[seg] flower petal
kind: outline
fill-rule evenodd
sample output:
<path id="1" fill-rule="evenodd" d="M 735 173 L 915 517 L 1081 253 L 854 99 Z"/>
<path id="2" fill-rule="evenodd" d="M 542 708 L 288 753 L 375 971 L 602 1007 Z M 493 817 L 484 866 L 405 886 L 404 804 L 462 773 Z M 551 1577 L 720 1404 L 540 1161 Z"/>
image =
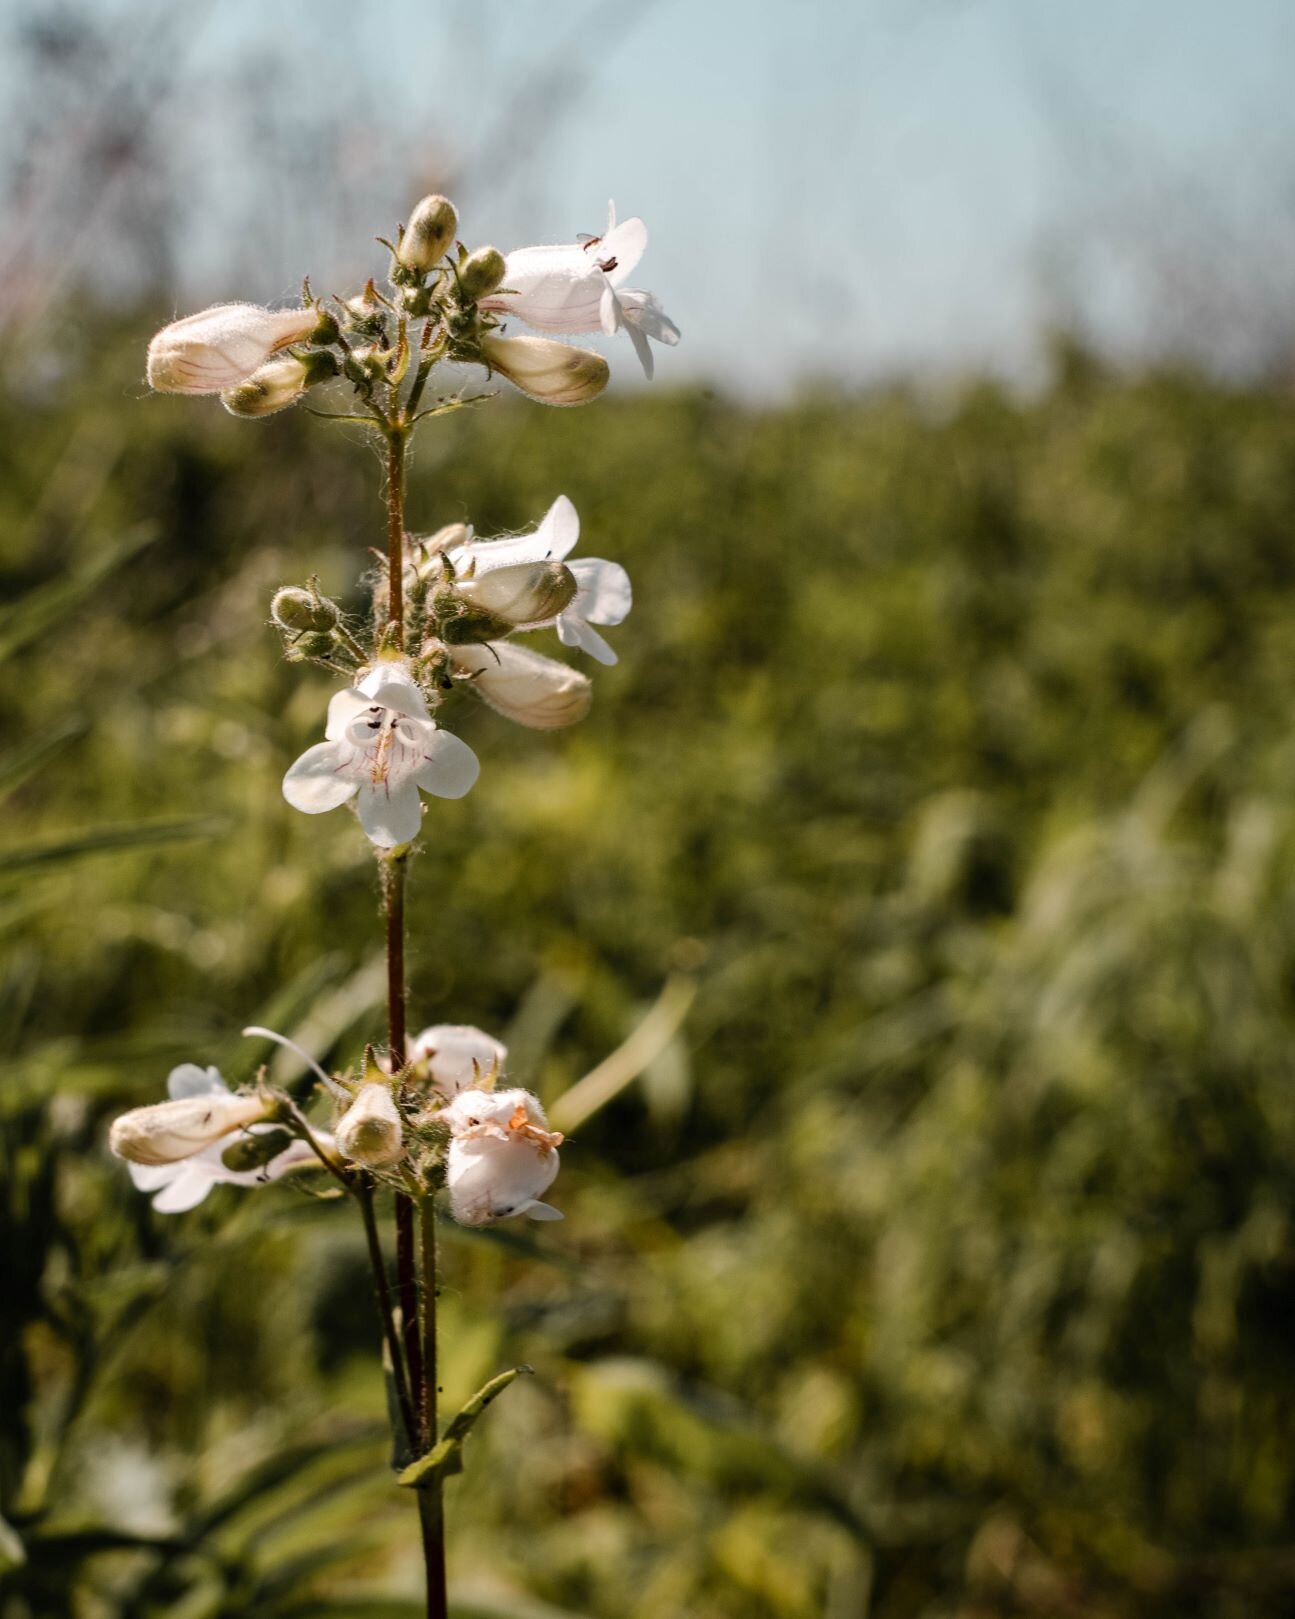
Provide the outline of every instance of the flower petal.
<path id="1" fill-rule="evenodd" d="M 615 266 L 606 273 L 613 286 L 618 286 L 636 268 L 647 246 L 648 235 L 646 226 L 641 218 L 634 216 L 611 227 L 597 244 L 588 251 L 602 264 L 614 258 Z"/>
<path id="2" fill-rule="evenodd" d="M 228 1093 L 228 1088 L 217 1068 L 209 1066 L 204 1068 L 192 1063 L 185 1063 L 173 1068 L 168 1076 L 167 1085 L 168 1096 L 174 1100 L 214 1093 Z"/>
<path id="3" fill-rule="evenodd" d="M 352 689 L 372 705 L 377 705 L 407 716 L 425 720 L 429 717 L 426 701 L 415 680 L 408 662 L 403 659 L 382 660 L 365 672 Z"/>
<path id="4" fill-rule="evenodd" d="M 327 741 L 341 741 L 345 736 L 349 725 L 357 718 L 375 706 L 372 700 L 351 687 L 335 693 L 329 701 L 325 734 Z"/>
<path id="5" fill-rule="evenodd" d="M 563 1212 L 540 1200 L 536 1199 L 528 1203 L 519 1205 L 515 1212 L 525 1214 L 527 1218 L 536 1221 L 557 1221 L 565 1218 Z"/>
<path id="6" fill-rule="evenodd" d="M 608 642 L 578 613 L 569 610 L 557 620 L 557 631 L 563 644 L 580 648 L 606 666 L 614 666 L 618 661 L 618 656 Z"/>
<path id="7" fill-rule="evenodd" d="M 425 744 L 423 761 L 413 773 L 413 781 L 424 790 L 438 797 L 456 799 L 465 795 L 476 782 L 481 767 L 473 750 L 459 738 L 444 730 L 437 728 Z"/>
<path id="8" fill-rule="evenodd" d="M 285 799 L 294 807 L 308 814 L 322 813 L 346 803 L 356 792 L 358 783 L 341 773 L 350 754 L 345 744 L 334 741 L 327 741 L 308 748 L 288 770 L 283 780 L 282 789 Z"/>
<path id="9" fill-rule="evenodd" d="M 153 1209 L 161 1213 L 183 1213 L 203 1202 L 216 1181 L 215 1177 L 198 1165 L 190 1163 L 183 1166 L 180 1172 L 153 1200 Z"/>
<path id="10" fill-rule="evenodd" d="M 646 379 L 650 381 L 654 378 L 655 361 L 647 337 L 636 324 L 627 323 L 626 328 Z"/>
<path id="11" fill-rule="evenodd" d="M 569 566 L 577 581 L 578 593 L 573 606 L 580 616 L 596 624 L 617 625 L 625 619 L 632 607 L 632 587 L 628 573 L 620 564 L 599 558 L 585 558 L 574 561 Z"/>
<path id="12" fill-rule="evenodd" d="M 394 788 L 389 783 L 375 784 L 367 782 L 360 785 L 357 798 L 357 809 L 363 829 L 373 843 L 382 848 L 393 848 L 412 841 L 421 829 L 421 800 L 413 780 L 407 780 Z"/>
<path id="13" fill-rule="evenodd" d="M 545 556 L 563 561 L 575 547 L 579 539 L 580 525 L 578 514 L 571 500 L 561 493 L 554 501 L 541 521 L 535 537 L 542 540 L 545 546 Z"/>
<path id="14" fill-rule="evenodd" d="M 601 329 L 609 335 L 614 334 L 622 325 L 622 312 L 615 288 L 608 279 L 601 296 L 599 309 Z"/>

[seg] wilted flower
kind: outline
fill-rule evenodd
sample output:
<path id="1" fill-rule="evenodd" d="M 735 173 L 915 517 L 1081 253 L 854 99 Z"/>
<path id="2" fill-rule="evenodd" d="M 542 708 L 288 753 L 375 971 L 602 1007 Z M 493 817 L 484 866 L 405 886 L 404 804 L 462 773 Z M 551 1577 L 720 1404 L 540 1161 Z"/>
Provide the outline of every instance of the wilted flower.
<path id="1" fill-rule="evenodd" d="M 383 1083 L 364 1083 L 359 1089 L 352 1103 L 336 1127 L 336 1144 L 344 1158 L 370 1168 L 382 1167 L 397 1161 L 404 1153 L 401 1119 L 388 1085 Z"/>
<path id="2" fill-rule="evenodd" d="M 616 664 L 617 655 L 592 624 L 616 625 L 623 621 L 632 607 L 632 591 L 628 574 L 620 565 L 603 559 L 591 558 L 566 563 L 578 586 L 573 599 L 554 619 L 560 640 L 568 646 L 578 646 L 606 665 Z M 482 580 L 495 570 L 544 561 L 561 561 L 567 558 L 579 539 L 579 518 L 571 501 L 563 494 L 556 499 L 535 532 L 488 541 L 472 540 L 449 553 L 456 573 L 472 572 Z"/>
<path id="3" fill-rule="evenodd" d="M 606 388 L 610 373 L 606 360 L 595 352 L 546 339 L 526 336 L 505 337 L 487 331 L 480 339 L 481 353 L 487 365 L 536 401 L 558 406 L 578 405 L 592 400 Z"/>
<path id="4" fill-rule="evenodd" d="M 354 799 L 365 834 L 379 847 L 396 847 L 417 837 L 421 824 L 419 789 L 440 797 L 457 798 L 469 792 L 480 770 L 476 756 L 463 741 L 436 726 L 405 659 L 379 662 L 351 688 L 335 694 L 329 705 L 325 741 L 306 750 L 284 776 L 283 791 L 288 803 L 308 814 L 322 813 Z"/>
<path id="5" fill-rule="evenodd" d="M 133 1109 L 116 1119 L 110 1128 L 109 1147 L 117 1155 L 145 1167 L 167 1165 L 192 1157 L 228 1135 L 266 1117 L 268 1109 L 265 1098 L 256 1094 L 231 1094 L 217 1070 L 186 1063 L 173 1069 L 168 1079 L 168 1101 Z"/>
<path id="6" fill-rule="evenodd" d="M 525 647 L 505 641 L 453 647 L 451 657 L 455 671 L 470 678 L 471 687 L 496 711 L 515 722 L 537 729 L 554 729 L 577 723 L 589 712 L 593 686 L 585 674 Z"/>
<path id="7" fill-rule="evenodd" d="M 411 1062 L 424 1071 L 430 1086 L 448 1101 L 467 1089 L 485 1090 L 504 1065 L 508 1050 L 500 1041 L 474 1026 L 436 1025 L 425 1029 L 410 1043 L 409 1054 Z"/>
<path id="8" fill-rule="evenodd" d="M 609 204 L 608 225 L 603 235 L 583 242 L 518 249 L 506 256 L 502 290 L 481 299 L 481 308 L 513 315 L 536 330 L 551 333 L 628 332 L 647 377 L 653 376 L 654 364 L 647 337 L 672 346 L 679 341 L 679 331 L 650 292 L 623 286 L 647 247 L 647 229 L 638 217 L 616 224 L 614 203 Z"/>
<path id="9" fill-rule="evenodd" d="M 543 1108 L 536 1097 L 521 1088 L 491 1092 L 473 1089 L 460 1092 L 439 1116 L 452 1131 L 446 1170 L 452 1216 L 461 1224 L 480 1226 L 521 1213 L 539 1221 L 561 1218 L 560 1212 L 539 1199 L 558 1174 L 561 1133 L 549 1132 Z"/>
<path id="10" fill-rule="evenodd" d="M 196 395 L 221 393 L 238 385 L 261 367 L 279 348 L 308 339 L 319 325 L 320 315 L 313 308 L 273 311 L 254 305 L 236 303 L 216 306 L 170 324 L 155 335 L 147 350 L 147 380 L 155 391 Z"/>

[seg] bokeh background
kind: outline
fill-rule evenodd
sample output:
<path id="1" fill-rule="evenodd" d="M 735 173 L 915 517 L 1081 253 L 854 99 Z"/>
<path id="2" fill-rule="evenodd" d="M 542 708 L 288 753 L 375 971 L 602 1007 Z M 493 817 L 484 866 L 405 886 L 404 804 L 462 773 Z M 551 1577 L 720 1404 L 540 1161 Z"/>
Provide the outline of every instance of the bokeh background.
<path id="1" fill-rule="evenodd" d="M 551 1102 L 649 1023 L 651 1060 L 564 1149 L 561 1227 L 446 1234 L 446 1402 L 519 1359 L 537 1370 L 489 1411 L 449 1498 L 460 1619 L 1249 1619 L 1295 1608 L 1295 1056 L 1295 296 L 1295 14 L 1283 3 L 980 0 L 299 3 L 4 0 L 0 264 L 0 1033 L 0 1612 L 4 1619 L 416 1619 L 420 1571 L 409 1498 L 390 1484 L 370 1291 L 355 1223 L 327 1201 L 223 1188 L 184 1218 L 156 1217 L 103 1146 L 107 1120 L 192 1059 L 248 1080 L 266 1049 L 237 1036 L 247 1021 L 281 1028 L 339 1067 L 382 1031 L 377 899 L 370 856 L 344 815 L 307 821 L 278 796 L 284 766 L 317 735 L 327 676 L 286 666 L 265 620 L 271 590 L 313 572 L 345 593 L 379 533 L 376 457 L 355 431 L 295 413 L 248 425 L 213 404 L 146 396 L 142 346 L 158 323 L 209 301 L 352 289 L 384 263 L 374 243 L 430 187 L 457 197 L 467 239 L 508 246 L 599 229 L 609 194 L 653 233 L 641 274 L 685 331 L 646 389 L 626 345 L 612 345 L 614 386 L 593 409 L 551 412 L 512 398 L 429 425 L 412 467 L 413 526 L 525 527 L 564 491 L 582 512 L 586 549 L 627 563 L 637 599 L 588 721 L 572 734 L 520 733 L 481 707 L 454 717 L 485 766 L 469 799 L 433 806 L 412 878 L 411 1019 L 476 1022 L 509 1040 L 513 1074 Z"/>

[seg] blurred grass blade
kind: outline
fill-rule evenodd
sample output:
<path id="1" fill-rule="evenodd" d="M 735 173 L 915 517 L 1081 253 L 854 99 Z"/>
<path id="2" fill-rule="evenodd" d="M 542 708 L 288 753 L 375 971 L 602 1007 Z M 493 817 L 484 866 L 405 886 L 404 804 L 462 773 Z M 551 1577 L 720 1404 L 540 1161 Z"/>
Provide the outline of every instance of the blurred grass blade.
<path id="1" fill-rule="evenodd" d="M 10 752 L 0 759 L 0 802 L 20 786 L 43 764 L 48 757 L 71 740 L 84 734 L 87 728 L 85 721 L 72 719 L 65 721 L 39 736 L 33 741 Z"/>
<path id="2" fill-rule="evenodd" d="M 624 1042 L 601 1063 L 563 1094 L 548 1111 L 553 1129 L 571 1133 L 609 1102 L 656 1060 L 674 1039 L 695 998 L 697 987 L 695 979 L 676 977 L 667 981 L 657 1001 Z"/>
<path id="3" fill-rule="evenodd" d="M 228 821 L 218 817 L 197 817 L 188 819 L 103 827 L 0 851 L 0 875 L 36 868 L 57 865 L 82 856 L 178 842 L 214 838 L 228 829 Z"/>
<path id="4" fill-rule="evenodd" d="M 96 549 L 86 563 L 76 572 L 60 576 L 28 592 L 0 612 L 0 663 L 38 639 L 86 600 L 105 579 L 157 538 L 158 531 L 153 525 L 141 525 L 131 530 L 115 544 L 106 543 Z"/>

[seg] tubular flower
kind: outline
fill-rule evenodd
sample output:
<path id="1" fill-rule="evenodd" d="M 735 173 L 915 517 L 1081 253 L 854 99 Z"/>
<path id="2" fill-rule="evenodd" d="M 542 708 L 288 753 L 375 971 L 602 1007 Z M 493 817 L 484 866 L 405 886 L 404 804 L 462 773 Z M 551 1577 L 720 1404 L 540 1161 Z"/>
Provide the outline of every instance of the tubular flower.
<path id="1" fill-rule="evenodd" d="M 552 620 L 564 645 L 580 647 L 606 666 L 617 663 L 617 655 L 606 640 L 593 628 L 594 624 L 615 625 L 622 622 L 632 608 L 632 588 L 627 572 L 617 563 L 592 557 L 566 563 L 578 587 L 569 604 Z M 571 501 L 564 494 L 558 497 L 533 533 L 485 541 L 471 540 L 448 553 L 457 574 L 470 571 L 479 579 L 498 569 L 514 567 L 523 563 L 565 560 L 576 545 L 580 531 L 578 515 Z"/>
<path id="2" fill-rule="evenodd" d="M 487 331 L 480 339 L 481 355 L 487 365 L 534 400 L 557 406 L 570 406 L 589 402 L 606 388 L 610 373 L 606 360 L 595 352 L 542 338 L 526 336 L 505 337 Z"/>
<path id="3" fill-rule="evenodd" d="M 506 256 L 502 290 L 480 299 L 480 307 L 499 313 L 512 314 L 536 331 L 569 334 L 627 330 L 647 377 L 652 378 L 654 367 L 648 337 L 673 347 L 681 335 L 651 292 L 623 286 L 647 247 L 647 229 L 638 217 L 616 223 L 614 202 L 609 204 L 608 225 L 603 235 L 577 243 L 521 248 Z"/>
<path id="4" fill-rule="evenodd" d="M 375 665 L 352 688 L 335 694 L 329 705 L 325 741 L 306 750 L 284 775 L 283 792 L 288 802 L 305 813 L 319 814 L 354 799 L 363 829 L 375 845 L 391 849 L 415 839 L 421 826 L 420 789 L 436 796 L 458 799 L 470 790 L 480 770 L 476 756 L 466 744 L 431 721 L 424 698 L 404 660 L 388 660 Z"/>
<path id="5" fill-rule="evenodd" d="M 474 1089 L 460 1092 L 438 1116 L 451 1130 L 446 1172 L 452 1216 L 462 1225 L 479 1226 L 522 1213 L 535 1220 L 562 1219 L 560 1212 L 539 1199 L 557 1175 L 562 1134 L 548 1131 L 546 1116 L 537 1098 L 521 1088 L 492 1092 Z"/>
<path id="6" fill-rule="evenodd" d="M 147 351 L 147 380 L 154 391 L 195 395 L 220 393 L 238 386 L 262 366 L 278 349 L 310 338 L 319 324 L 319 313 L 312 308 L 272 311 L 256 305 L 234 303 L 213 307 L 170 324 L 153 337 Z"/>
<path id="7" fill-rule="evenodd" d="M 274 1126 L 258 1123 L 228 1126 L 214 1139 L 209 1135 L 184 1155 L 165 1160 L 154 1158 L 142 1161 L 121 1149 L 138 1138 L 132 1126 L 120 1130 L 133 1117 L 130 1113 L 115 1122 L 109 1144 L 120 1155 L 130 1157 L 130 1174 L 138 1190 L 155 1194 L 152 1206 L 160 1213 L 182 1213 L 202 1202 L 215 1184 L 254 1186 L 278 1179 L 294 1169 L 319 1162 L 308 1144 L 296 1138 L 255 1169 L 233 1170 L 223 1160 L 232 1132 L 242 1129 L 238 1140 L 274 1135 Z M 256 1102 L 258 1119 L 265 1111 L 258 1098 L 231 1095 L 217 1069 L 185 1064 L 173 1069 L 167 1081 L 171 1102 L 133 1111 L 137 1115 L 185 1104 L 219 1114 L 224 1103 Z M 326 1149 L 331 1146 L 331 1138 L 318 1134 L 316 1138 Z M 159 1134 L 155 1131 L 150 1138 L 156 1146 Z M 191 1143 L 195 1138 L 191 1130 L 186 1133 Z"/>
<path id="8" fill-rule="evenodd" d="M 489 706 L 512 721 L 537 729 L 555 729 L 574 724 L 587 715 L 592 699 L 592 684 L 585 674 L 527 648 L 506 641 L 453 647 L 451 655 L 455 671 L 466 678 Z"/>
<path id="9" fill-rule="evenodd" d="M 184 1063 L 173 1070 L 168 1079 L 168 1101 L 130 1110 L 112 1123 L 108 1145 L 115 1154 L 141 1166 L 164 1166 L 188 1159 L 236 1131 L 264 1118 L 268 1107 L 264 1098 L 255 1094 L 231 1095 L 217 1070 Z"/>
<path id="10" fill-rule="evenodd" d="M 486 1091 L 503 1067 L 508 1049 L 498 1040 L 474 1026 L 436 1025 L 422 1030 L 410 1044 L 410 1061 L 425 1071 L 429 1085 L 448 1101 L 468 1090 Z"/>

